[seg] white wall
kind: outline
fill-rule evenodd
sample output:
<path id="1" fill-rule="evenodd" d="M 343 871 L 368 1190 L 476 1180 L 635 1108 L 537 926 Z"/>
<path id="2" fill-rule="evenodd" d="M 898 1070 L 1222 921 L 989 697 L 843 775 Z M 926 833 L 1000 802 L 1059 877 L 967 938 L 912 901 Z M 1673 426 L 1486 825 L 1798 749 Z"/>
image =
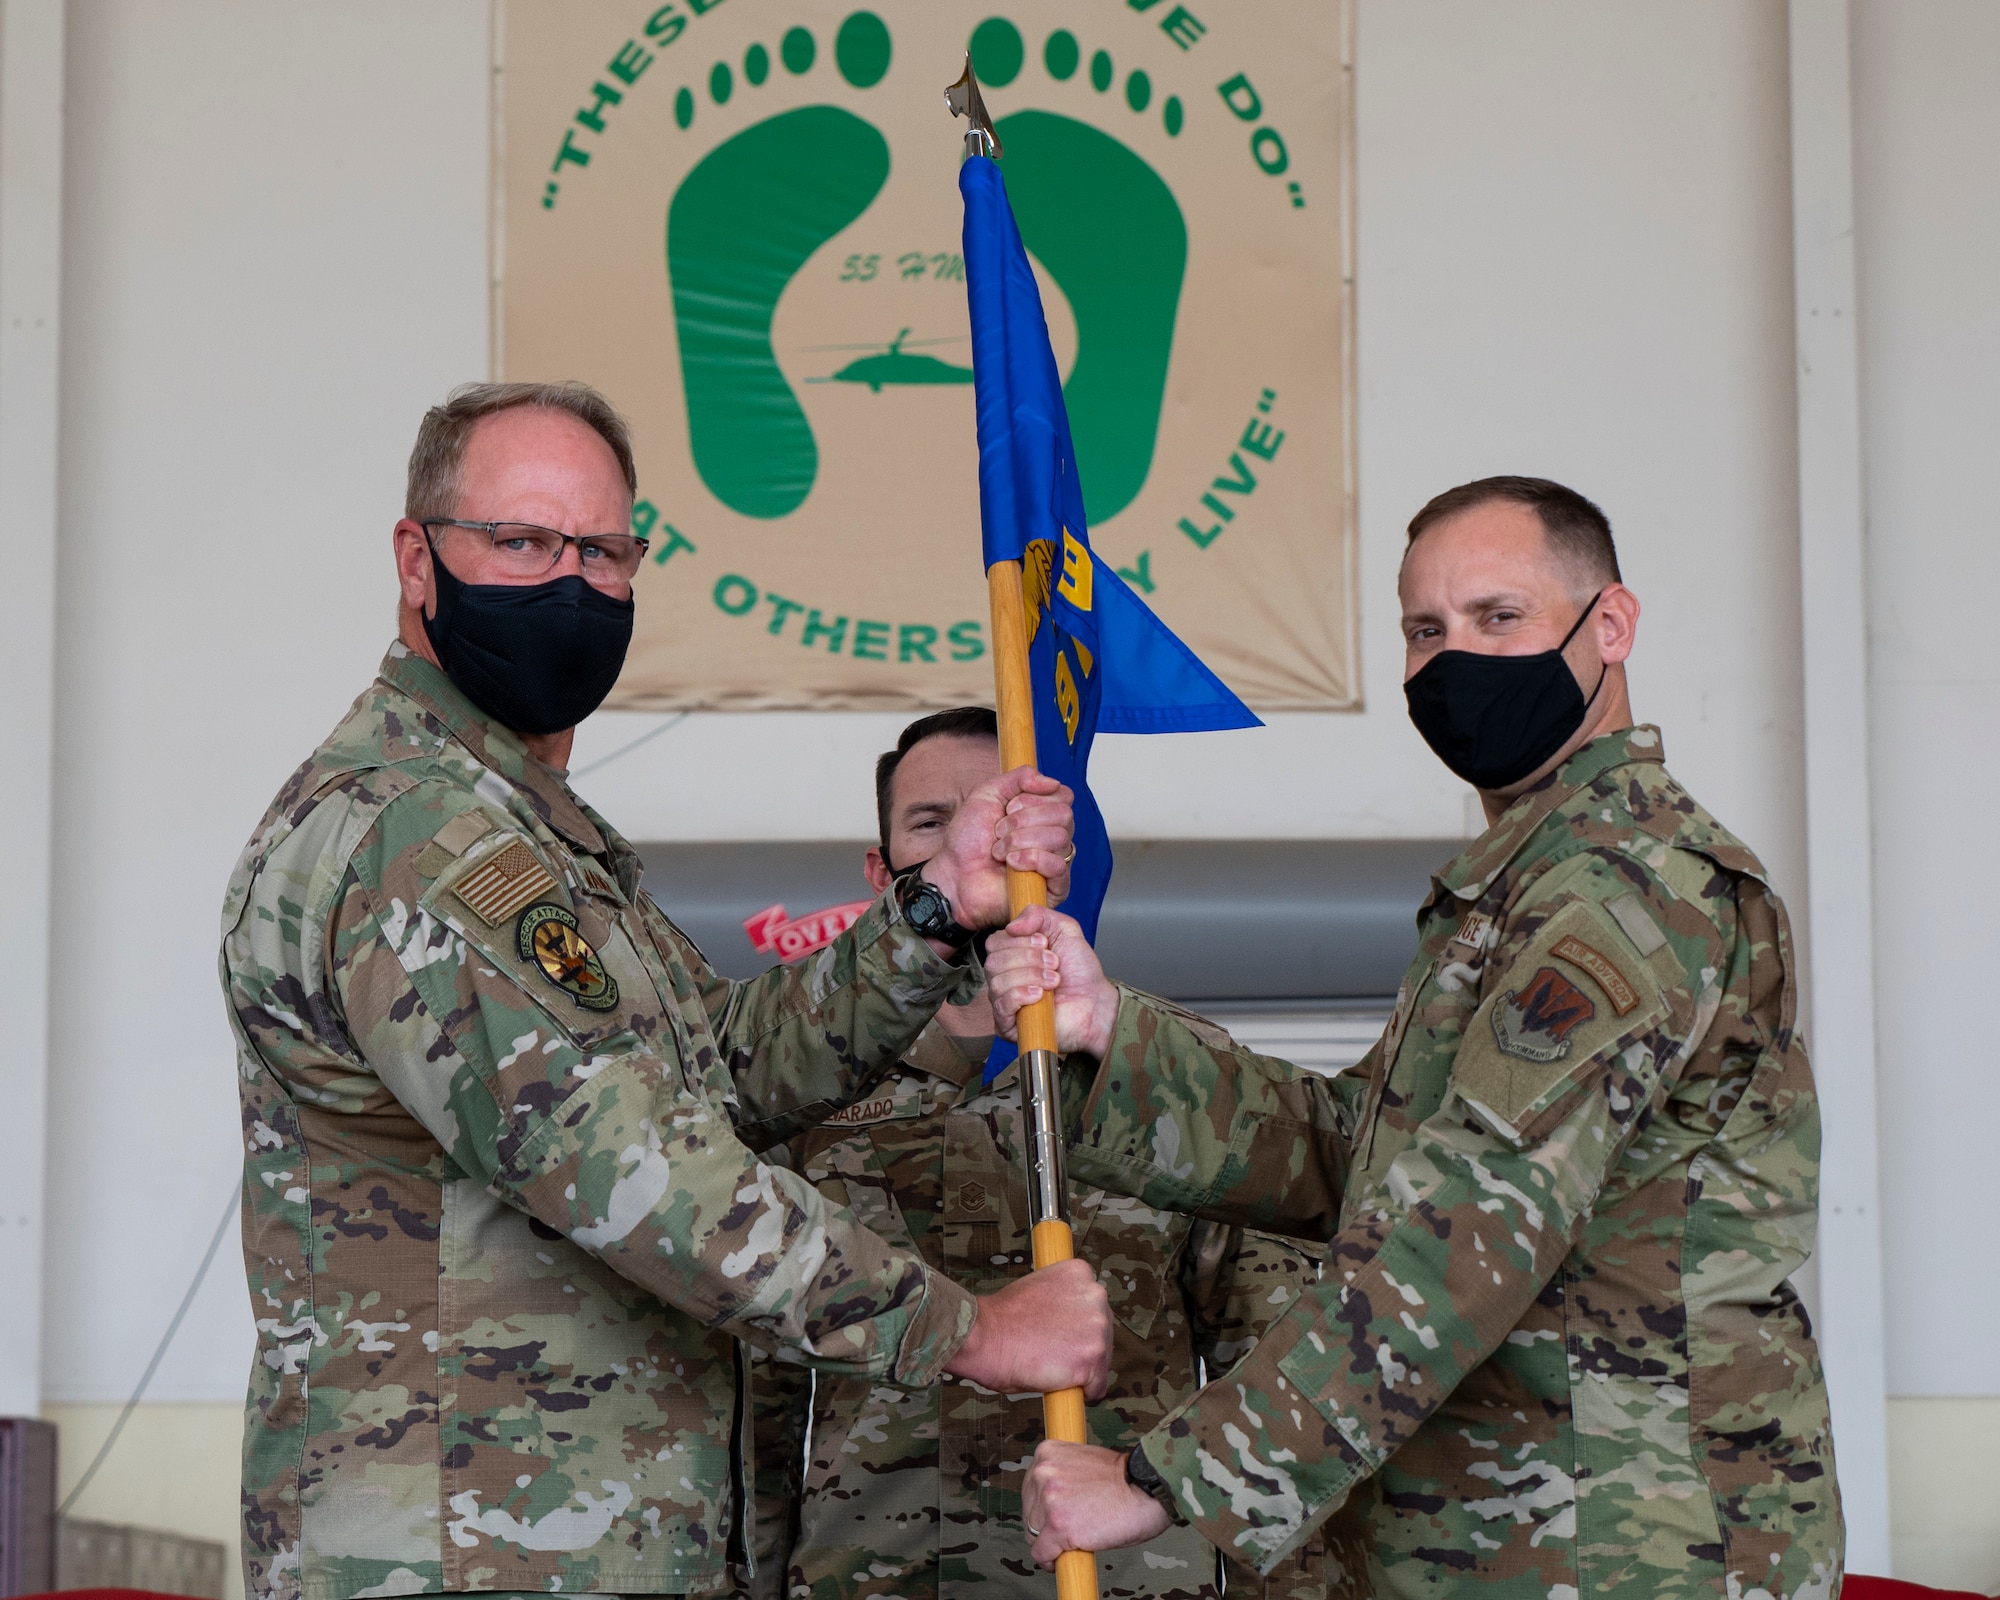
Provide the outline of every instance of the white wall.
<path id="1" fill-rule="evenodd" d="M 93 2 L 70 7 L 57 698 L 54 970 L 45 1397 L 73 1401 L 122 1399 L 136 1379 L 210 1236 L 241 1163 L 231 1046 L 214 970 L 221 887 L 269 797 L 364 684 L 393 627 L 387 532 L 400 507 L 402 464 L 423 407 L 486 363 L 488 7 L 480 0 L 410 7 L 379 0 L 333 7 Z M 158 1400 L 240 1398 L 251 1352 L 240 1256 L 228 1249 L 152 1389 Z"/>
<path id="2" fill-rule="evenodd" d="M 1863 0 L 1854 37 L 1862 391 L 1868 494 L 1878 1024 L 1890 1393 L 1911 1396 L 2000 1394 L 2000 1259 L 1991 1228 L 2000 1211 L 2000 1168 L 1990 1144 L 2000 1117 L 2000 1045 L 1977 1005 L 1991 993 L 1992 916 L 1978 873 L 1990 854 L 1992 796 L 2000 792 L 2000 671 L 1989 614 L 2000 576 L 1992 463 L 2000 446 L 2000 9 L 1982 0 Z M 1967 1223 L 1979 1229 L 1976 1262 L 1967 1262 Z"/>
<path id="3" fill-rule="evenodd" d="M 1603 6 L 1584 0 L 1362 0 L 1357 24 L 1357 242 L 1363 714 L 1277 717 L 1267 730 L 1168 739 L 1108 737 L 1098 743 L 1092 778 L 1115 836 L 1424 837 L 1467 832 L 1469 794 L 1424 748 L 1404 716 L 1394 579 L 1408 517 L 1435 491 L 1503 470 L 1559 476 L 1600 500 L 1619 531 L 1626 575 L 1647 606 L 1633 682 L 1638 715 L 1664 723 L 1672 765 L 1712 809 L 1763 852 L 1783 888 L 1797 887 L 1802 861 L 1784 7 L 1773 0 Z M 633 838 L 858 837 L 872 831 L 867 767 L 904 718 L 694 717 L 579 784 Z M 615 750 L 661 719 L 604 715 L 580 737 L 579 769 Z"/>

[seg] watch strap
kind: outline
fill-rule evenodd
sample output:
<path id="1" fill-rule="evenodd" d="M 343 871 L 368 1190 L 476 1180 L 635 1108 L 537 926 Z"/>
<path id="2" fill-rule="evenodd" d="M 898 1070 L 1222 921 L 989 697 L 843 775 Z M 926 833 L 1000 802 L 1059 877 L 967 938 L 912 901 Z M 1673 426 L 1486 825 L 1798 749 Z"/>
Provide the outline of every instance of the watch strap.
<path id="1" fill-rule="evenodd" d="M 1142 1446 L 1135 1444 L 1125 1457 L 1125 1476 L 1128 1483 L 1146 1493 L 1163 1507 L 1177 1524 L 1185 1524 L 1185 1519 L 1169 1486 L 1144 1453 Z"/>

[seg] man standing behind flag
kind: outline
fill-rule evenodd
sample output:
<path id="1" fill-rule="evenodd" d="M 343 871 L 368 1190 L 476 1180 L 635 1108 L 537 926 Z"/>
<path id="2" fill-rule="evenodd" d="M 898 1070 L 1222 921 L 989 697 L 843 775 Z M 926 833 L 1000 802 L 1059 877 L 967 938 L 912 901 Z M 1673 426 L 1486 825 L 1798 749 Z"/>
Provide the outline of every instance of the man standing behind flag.
<path id="1" fill-rule="evenodd" d="M 995 636 L 996 662 L 1014 660 L 1025 637 L 1038 767 L 1075 792 L 1069 908 L 1093 932 L 1112 864 L 1107 833 L 1085 778 L 1095 731 L 1157 732 L 1256 725 L 1256 719 L 1092 556 L 1062 393 L 1032 272 L 992 160 L 976 157 L 961 170 L 979 440 L 984 566 L 1000 563 L 1024 632 Z M 962 1583 L 990 1596 L 1033 1575 L 1019 1560 L 978 1561 L 980 1525 L 989 1517 L 1018 1517 L 1017 1474 L 1035 1434 L 1023 1403 L 966 1389 L 910 1395 L 866 1385 L 816 1387 L 811 1405 L 814 1445 L 791 1592 L 816 1597 L 932 1593 Z M 1027 1141 L 1006 1073 L 1011 1050 L 992 1050 L 980 1090 L 962 1099 L 993 1028 L 978 999 L 920 1037 L 891 1090 L 794 1152 L 808 1175 L 839 1190 L 856 1212 L 905 1228 L 919 1248 L 1014 1277 L 1024 1268 L 1031 1211 L 1019 1159 Z M 1088 1194 L 1076 1220 L 1100 1247 L 1151 1234 L 1129 1260 L 1110 1255 L 1125 1312 L 1119 1323 L 1133 1408 L 1158 1410 L 1163 1384 L 1184 1391 L 1194 1375 L 1185 1322 L 1168 1305 L 1167 1285 L 1188 1229 L 1157 1212 Z M 882 853 L 871 856 L 871 882 L 922 859 L 979 772 L 1000 766 L 997 719 L 947 739 L 947 724 L 911 728 L 880 774 Z M 1196 1545 L 1105 1563 L 1115 1594 L 1213 1594 L 1214 1566 Z M 833 1468 L 869 1470 L 861 1454 L 879 1443 L 915 1482 L 899 1487 L 879 1477 L 850 1489 Z M 1270 1311 L 1295 1298 L 1301 1258 L 1273 1244 L 1272 1264 L 1294 1283 L 1268 1285 Z M 913 750 L 937 793 L 897 797 L 897 769 Z M 1201 1255 L 1218 1262 L 1234 1248 L 1228 1235 L 1204 1230 Z M 1099 1411 L 1095 1431 L 1124 1438 L 1132 1419 Z M 941 1480 L 948 1469 L 972 1497 L 948 1508 Z M 955 1147 L 984 1174 L 948 1182 Z M 943 1150 L 915 1133 L 917 1117 L 942 1126 Z"/>
<path id="2" fill-rule="evenodd" d="M 950 1381 L 917 1390 L 821 1375 L 767 1358 L 753 1364 L 759 1543 L 754 1594 L 817 1600 L 1048 1600 L 1049 1581 L 1022 1558 L 1021 1477 L 1042 1433 L 1039 1399 Z M 775 1154 L 874 1231 L 978 1294 L 1019 1278 L 1029 1262 L 1022 1109 L 1012 1056 L 981 1081 L 995 1030 L 984 992 L 941 1009 L 888 1079 Z M 1318 1255 L 1307 1246 L 1167 1213 L 1099 1189 L 1074 1186 L 1071 1213 L 1079 1247 L 1098 1265 L 1114 1318 L 1110 1392 L 1088 1414 L 1096 1443 L 1122 1451 L 1255 1345 L 1258 1333 L 1317 1278 Z M 876 763 L 878 846 L 868 849 L 863 869 L 874 894 L 932 857 L 965 798 L 1000 773 L 995 713 L 968 706 L 918 719 Z M 1175 1529 L 1146 1546 L 1099 1558 L 1101 1593 L 1115 1600 L 1216 1600 L 1215 1554 L 1192 1529 Z M 1232 1562 L 1228 1593 L 1277 1600 L 1318 1600 L 1323 1591 L 1317 1550 L 1310 1548 L 1265 1579 Z M 1219 1047 L 1228 1041 L 1196 1017 L 1176 1013 Z"/>

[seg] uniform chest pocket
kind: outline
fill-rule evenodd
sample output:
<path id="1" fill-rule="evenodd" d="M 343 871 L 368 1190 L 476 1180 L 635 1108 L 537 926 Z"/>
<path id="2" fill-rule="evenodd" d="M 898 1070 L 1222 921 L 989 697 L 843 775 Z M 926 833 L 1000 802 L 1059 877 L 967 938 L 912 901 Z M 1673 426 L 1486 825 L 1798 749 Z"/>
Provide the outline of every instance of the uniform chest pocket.
<path id="1" fill-rule="evenodd" d="M 1365 1162 L 1373 1141 L 1375 1127 L 1416 1006 L 1438 964 L 1433 960 L 1418 973 L 1406 977 L 1399 989 L 1397 1003 L 1385 1032 L 1373 1050 L 1373 1065 L 1368 1088 L 1353 1133 L 1352 1145 Z"/>
<path id="2" fill-rule="evenodd" d="M 798 1163 L 802 1175 L 834 1203 L 844 1205 L 862 1224 L 894 1246 L 914 1250 L 916 1243 L 896 1196 L 891 1176 L 880 1160 L 873 1142 L 863 1130 L 815 1147 Z"/>
<path id="3" fill-rule="evenodd" d="M 1114 1316 L 1141 1339 L 1149 1336 L 1172 1295 L 1177 1298 L 1179 1258 L 1191 1224 L 1187 1217 L 1154 1209 L 1128 1197 L 1111 1195 L 1099 1189 L 1071 1190 L 1071 1221 L 1077 1254 L 1090 1262 L 1104 1285 Z"/>

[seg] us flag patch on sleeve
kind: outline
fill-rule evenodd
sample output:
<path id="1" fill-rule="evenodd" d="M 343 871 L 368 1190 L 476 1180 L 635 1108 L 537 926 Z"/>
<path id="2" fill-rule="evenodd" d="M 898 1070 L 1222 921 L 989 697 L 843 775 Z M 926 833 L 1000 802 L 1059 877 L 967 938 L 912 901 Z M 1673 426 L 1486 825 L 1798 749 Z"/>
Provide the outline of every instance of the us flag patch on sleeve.
<path id="1" fill-rule="evenodd" d="M 453 887 L 453 891 L 470 910 L 490 926 L 497 926 L 554 886 L 556 881 L 525 843 L 516 840 L 471 871 Z"/>

